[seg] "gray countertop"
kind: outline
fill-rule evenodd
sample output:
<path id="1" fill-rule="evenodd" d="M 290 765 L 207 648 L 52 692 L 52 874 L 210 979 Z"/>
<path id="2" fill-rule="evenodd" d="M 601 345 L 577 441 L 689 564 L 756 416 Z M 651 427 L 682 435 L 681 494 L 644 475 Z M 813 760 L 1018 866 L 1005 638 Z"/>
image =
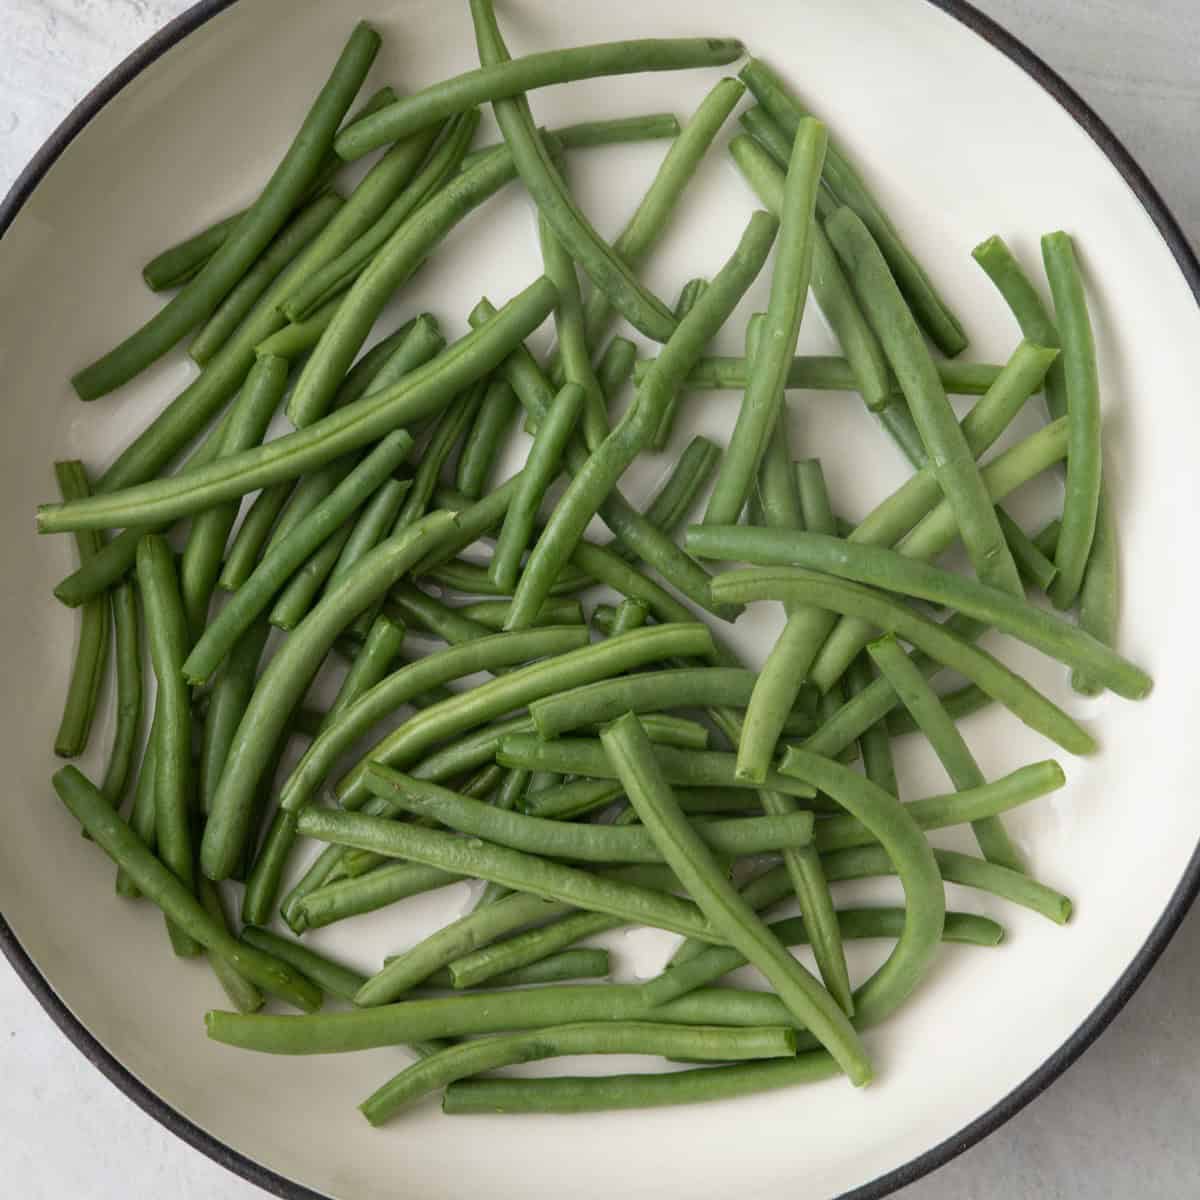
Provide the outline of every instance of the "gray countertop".
<path id="1" fill-rule="evenodd" d="M 901 1192 L 904 1200 L 1121 1200 L 1140 1194 L 1151 1200 L 1189 1200 L 1200 1192 L 1196 1114 L 1200 1109 L 1200 1038 L 1197 1034 L 1196 984 L 1200 977 L 1200 914 L 1192 913 L 1139 993 L 1084 1058 L 1048 1091 L 994 1135 L 933 1176 Z M 177 1141 L 111 1086 L 61 1035 L 11 971 L 0 969 L 0 1146 L 0 1173 L 25 1200 L 169 1196 L 176 1200 L 251 1200 L 263 1194 Z M 1200 161 L 1195 141 L 1200 105 L 1200 3 L 1189 0 L 979 0 L 977 6 L 1023 39 L 1081 92 L 1138 158 L 1194 241 L 1200 241 Z M 189 5 L 187 0 L 0 0 L 0 193 L 82 93 L 133 47 Z"/>

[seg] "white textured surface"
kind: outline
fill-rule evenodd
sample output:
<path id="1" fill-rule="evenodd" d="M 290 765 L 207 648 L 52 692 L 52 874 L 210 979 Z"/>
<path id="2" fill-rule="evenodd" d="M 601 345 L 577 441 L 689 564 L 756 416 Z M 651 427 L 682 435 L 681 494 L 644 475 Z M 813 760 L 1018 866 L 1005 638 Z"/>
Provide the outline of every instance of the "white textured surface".
<path id="1" fill-rule="evenodd" d="M 1192 917 L 1148 983 L 1106 1036 L 1065 1079 L 1000 1132 L 933 1178 L 908 1189 L 908 1200 L 989 1200 L 993 1197 L 1106 1199 L 1141 1193 L 1170 1200 L 1195 1195 L 1194 1114 L 1200 1101 L 1200 1041 L 1194 1034 L 1194 980 L 1200 967 L 1200 920 Z M 0 1066 L 6 1086 L 0 1092 L 0 1173 L 5 1190 L 28 1197 L 206 1197 L 221 1200 L 260 1194 L 179 1143 L 122 1097 L 61 1037 L 11 973 L 0 971 Z M 1075 83 L 1128 142 L 1190 231 L 1200 230 L 1200 174 L 1191 151 L 1200 85 L 1200 17 L 1192 0 L 1160 0 L 1144 4 L 1096 2 L 1085 9 L 1066 0 L 991 0 L 981 6 L 1023 37 Z M 5 187 L 72 103 L 121 56 L 186 5 L 115 0 L 0 0 L 0 187 Z"/>

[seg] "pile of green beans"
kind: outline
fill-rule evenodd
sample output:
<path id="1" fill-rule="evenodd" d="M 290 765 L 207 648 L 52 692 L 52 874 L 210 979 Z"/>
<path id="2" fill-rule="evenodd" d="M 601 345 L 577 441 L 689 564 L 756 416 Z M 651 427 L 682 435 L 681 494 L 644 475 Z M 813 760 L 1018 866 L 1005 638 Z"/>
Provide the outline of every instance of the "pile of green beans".
<path id="1" fill-rule="evenodd" d="M 686 122 L 664 112 L 544 129 L 530 107 L 541 89 L 591 77 L 728 66 L 746 52 L 735 37 L 639 39 L 509 56 L 492 0 L 468 0 L 479 64 L 402 96 L 384 86 L 347 118 L 381 38 L 359 24 L 275 171 L 249 207 L 169 247 L 142 268 L 151 290 L 179 289 L 143 328 L 72 378 L 85 401 L 118 389 L 186 338 L 201 373 L 97 476 L 78 460 L 54 464 L 62 502 L 38 508 L 39 532 L 72 534 L 79 563 L 54 592 L 80 619 L 56 754 L 85 755 L 113 657 L 113 736 L 95 785 L 73 765 L 52 777 L 65 808 L 117 867 L 117 894 L 160 908 L 174 954 L 206 957 L 233 1010 L 207 1013 L 211 1039 L 258 1052 L 319 1055 L 404 1045 L 418 1061 L 390 1067 L 359 1109 L 375 1125 L 436 1089 L 447 1113 L 580 1112 L 699 1102 L 841 1077 L 862 1087 L 880 1070 L 862 1036 L 918 993 L 945 943 L 997 946 L 1005 930 L 990 918 L 947 911 L 945 884 L 969 887 L 1066 925 L 1072 899 L 1033 877 L 1001 818 L 1067 784 L 1053 759 L 986 777 L 959 724 L 994 701 L 1073 755 L 1097 750 L 1089 729 L 975 641 L 989 631 L 1015 638 L 1068 668 L 1078 691 L 1140 701 L 1152 690 L 1150 673 L 1118 653 L 1116 514 L 1103 485 L 1101 382 L 1079 248 L 1061 231 L 1040 242 L 1050 302 L 999 236 L 972 251 L 1014 315 L 1021 337 L 1004 362 L 957 362 L 967 338 L 955 313 L 831 132 L 760 59 L 711 84 Z M 456 342 L 416 307 L 375 335 L 375 324 L 472 212 L 506 187 L 521 187 L 536 216 L 541 261 L 504 305 L 480 297 Z M 857 392 L 913 472 L 852 526 L 817 459 L 794 460 L 792 404 L 815 405 L 814 392 Z M 686 194 L 703 190 L 700 167 L 745 99 L 729 154 L 756 201 L 719 271 L 691 274 L 670 311 L 640 276 Z M 611 243 L 598 233 L 567 184 L 568 150 L 669 139 L 651 184 Z M 444 891 L 455 918 L 416 941 L 404 937 L 377 963 L 345 962 L 312 948 L 305 933 Z M 499 1067 L 563 1055 L 616 1053 L 715 1065 L 660 1074 L 522 1079 L 487 1076 Z M 608 983 L 620 953 L 582 942 L 635 925 L 684 938 L 660 973 L 638 983 Z M 785 625 L 762 665 L 744 664 L 717 632 L 765 601 L 781 606 Z M 1066 498 L 1040 533 L 1028 532 L 1001 503 L 1024 483 L 1062 466 Z M 902 800 L 906 761 L 893 740 L 913 732 L 930 743 L 953 791 Z M 742 357 L 715 356 L 712 346 L 764 270 L 768 303 L 739 331 Z M 887 908 L 838 907 L 844 881 L 895 876 L 900 891 Z M 830 355 L 796 354 L 810 290 L 838 344 Z M 882 967 L 860 978 L 842 942 L 866 937 L 891 943 Z M 993 448 L 1040 390 L 1050 421 L 994 454 Z M 728 445 L 681 428 L 702 409 L 730 416 Z M 515 473 L 497 478 L 521 413 L 531 440 Z M 709 986 L 747 964 L 765 977 L 766 992 Z M 937 830 L 972 829 L 980 857 L 937 846 Z M 333 183 L 340 164 L 383 151 L 353 188 Z M 657 481 L 643 508 L 625 482 L 639 459 Z M 551 318 L 557 345 L 541 356 L 528 340 Z M 503 141 L 474 145 L 488 107 Z M 943 668 L 965 678 L 955 691 L 934 688 Z M 938 561 L 960 542 L 968 571 Z M 267 436 L 280 408 L 295 428 Z M 947 397 L 977 396 L 960 419 Z M 279 1000 L 307 1015 L 258 1011 Z M 143 696 L 145 647 L 156 687 Z M 315 1014 L 326 995 L 348 1009 Z M 810 946 L 814 972 L 791 953 Z"/>

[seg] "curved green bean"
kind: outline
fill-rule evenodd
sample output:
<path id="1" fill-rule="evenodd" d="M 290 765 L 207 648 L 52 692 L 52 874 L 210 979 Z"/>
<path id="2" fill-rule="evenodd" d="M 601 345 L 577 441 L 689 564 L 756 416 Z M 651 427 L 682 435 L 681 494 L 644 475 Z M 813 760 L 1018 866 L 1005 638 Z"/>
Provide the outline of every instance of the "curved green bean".
<path id="1" fill-rule="evenodd" d="M 578 825 L 501 810 L 375 764 L 367 768 L 366 781 L 372 793 L 388 801 L 390 805 L 415 815 L 430 817 L 446 827 L 527 853 L 577 862 L 614 863 L 662 862 L 662 855 L 644 828 Z M 812 835 L 812 813 L 796 812 L 784 816 L 740 818 L 707 822 L 697 827 L 697 833 L 713 851 L 734 858 L 808 844 Z"/>
<path id="2" fill-rule="evenodd" d="M 711 653 L 712 637 L 705 625 L 679 623 L 639 629 L 597 645 L 587 645 L 546 662 L 523 667 L 419 713 L 374 746 L 363 761 L 339 783 L 338 795 L 343 807 L 357 807 L 367 795 L 362 775 L 368 760 L 403 769 L 434 744 L 550 694 L 621 673 L 668 656 Z M 523 764 L 501 763 L 506 766 Z"/>
<path id="3" fill-rule="evenodd" d="M 114 641 L 117 683 L 116 721 L 111 749 L 100 792 L 116 810 L 120 810 L 126 793 L 140 734 L 143 689 L 139 607 L 136 589 L 132 581 L 126 581 L 113 590 L 112 601 L 115 635 Z"/>
<path id="4" fill-rule="evenodd" d="M 893 633 L 952 669 L 957 670 L 1005 706 L 1023 722 L 1072 753 L 1087 754 L 1096 748 L 1092 737 L 1056 705 L 990 655 L 924 617 L 871 589 L 794 568 L 754 568 L 727 573 L 714 580 L 714 591 L 742 600 L 765 599 L 804 601 L 861 618 L 883 632 Z"/>
<path id="5" fill-rule="evenodd" d="M 96 399 L 122 385 L 159 358 L 192 329 L 209 316 L 255 260 L 314 181 L 325 151 L 332 144 L 337 128 L 362 83 L 381 42 L 378 33 L 362 23 L 355 30 L 285 156 L 255 202 L 194 279 L 184 286 L 159 313 L 114 349 L 73 376 L 72 384 L 82 400 Z"/>
<path id="6" fill-rule="evenodd" d="M 468 1077 L 513 1064 L 573 1054 L 631 1053 L 714 1061 L 749 1059 L 795 1058 L 795 1034 L 785 1028 L 729 1029 L 628 1022 L 574 1023 L 538 1031 L 502 1035 L 453 1046 L 402 1071 L 359 1106 L 372 1126 L 384 1123 L 404 1105 L 431 1091 Z"/>
<path id="7" fill-rule="evenodd" d="M 482 330 L 469 333 L 429 363 L 371 397 L 347 405 L 310 426 L 271 441 L 267 445 L 237 454 L 166 480 L 140 484 L 109 495 L 101 495 L 69 504 L 42 506 L 38 512 L 41 532 L 59 532 L 76 528 L 101 529 L 171 520 L 285 479 L 296 478 L 365 445 L 392 430 L 432 413 L 465 387 L 494 369 L 508 352 L 544 320 L 554 303 L 554 286 L 541 278 L 507 304 Z"/>
<path id="8" fill-rule="evenodd" d="M 574 203 L 530 114 L 528 103 L 523 94 L 491 100 L 493 111 L 516 169 L 542 216 L 546 219 L 572 257 L 607 296 L 615 308 L 646 336 L 665 342 L 674 330 L 674 319 L 664 305 L 641 285 L 631 270 L 602 239 Z M 470 6 L 482 67 L 500 69 L 510 61 L 497 24 L 491 0 L 471 0 Z M 732 42 L 720 46 L 725 53 L 733 50 Z"/>
<path id="9" fill-rule="evenodd" d="M 321 993 L 284 963 L 240 943 L 211 918 L 187 887 L 155 856 L 110 807 L 95 787 L 74 767 L 64 767 L 53 776 L 53 784 L 60 798 L 101 849 L 119 865 L 143 894 L 163 910 L 168 919 L 203 946 L 228 959 L 237 971 L 260 988 L 308 1012 L 320 1007 Z"/>

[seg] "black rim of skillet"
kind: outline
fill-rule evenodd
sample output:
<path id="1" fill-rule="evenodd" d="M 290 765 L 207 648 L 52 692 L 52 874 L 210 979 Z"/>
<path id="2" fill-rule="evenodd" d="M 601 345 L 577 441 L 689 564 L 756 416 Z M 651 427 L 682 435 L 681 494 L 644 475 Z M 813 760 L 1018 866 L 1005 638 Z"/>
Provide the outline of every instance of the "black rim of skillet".
<path id="1" fill-rule="evenodd" d="M 1198 847 L 1171 899 L 1147 939 L 1123 974 L 1070 1038 L 1009 1094 L 954 1135 L 907 1163 L 844 1195 L 839 1200 L 878 1200 L 934 1171 L 996 1130 L 1050 1086 L 1096 1040 L 1139 987 L 1178 928 L 1200 890 L 1200 851 Z M 213 1137 L 159 1097 L 119 1062 L 71 1012 L 33 962 L 0 913 L 0 949 L 59 1028 L 98 1069 L 141 1108 L 184 1141 L 233 1172 L 283 1200 L 330 1200 L 326 1197 L 271 1170 Z M 1151 217 L 1200 305 L 1200 262 L 1159 192 L 1114 133 L 1061 76 L 1011 34 L 964 0 L 927 0 L 969 28 L 1024 70 L 1077 121 L 1115 166 Z M 0 205 L 0 238 L 58 157 L 108 101 L 164 53 L 238 0 L 200 0 L 135 50 L 81 100 L 36 153 Z"/>

